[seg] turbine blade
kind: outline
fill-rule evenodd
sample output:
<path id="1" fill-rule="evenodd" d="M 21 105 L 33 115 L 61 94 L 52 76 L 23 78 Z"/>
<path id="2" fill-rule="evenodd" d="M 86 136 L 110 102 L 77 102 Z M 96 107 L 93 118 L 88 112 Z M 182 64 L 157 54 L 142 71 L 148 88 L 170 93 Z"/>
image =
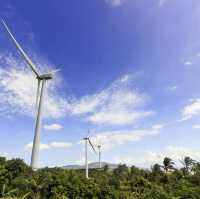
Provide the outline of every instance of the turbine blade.
<path id="1" fill-rule="evenodd" d="M 91 146 L 94 152 L 97 154 L 97 153 L 94 147 L 89 138 L 88 139 L 89 143 Z"/>
<path id="2" fill-rule="evenodd" d="M 89 127 L 88 129 L 87 136 L 85 137 L 89 137 L 90 133 Z"/>
<path id="3" fill-rule="evenodd" d="M 58 72 L 60 71 L 60 69 L 57 69 L 53 70 L 43 74 L 44 75 L 53 75 Z"/>
<path id="4" fill-rule="evenodd" d="M 60 69 L 56 69 L 54 70 L 53 70 L 48 73 L 53 74 L 54 74 L 60 71 Z"/>
<path id="5" fill-rule="evenodd" d="M 16 47 L 19 51 L 20 53 L 26 61 L 31 68 L 34 73 L 35 73 L 37 77 L 39 77 L 39 73 L 38 73 L 35 65 L 34 64 L 22 48 L 18 42 L 14 37 L 10 30 L 9 29 L 7 25 L 4 21 L 5 20 L 1 20 L 3 25 L 5 28 L 7 32 L 11 38 L 14 43 Z"/>

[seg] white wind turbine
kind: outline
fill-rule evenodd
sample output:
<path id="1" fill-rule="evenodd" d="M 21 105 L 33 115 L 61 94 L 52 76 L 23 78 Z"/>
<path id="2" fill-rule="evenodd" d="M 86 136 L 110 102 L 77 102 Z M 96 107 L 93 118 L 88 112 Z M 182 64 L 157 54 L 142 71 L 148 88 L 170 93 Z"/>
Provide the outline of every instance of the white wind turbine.
<path id="1" fill-rule="evenodd" d="M 88 130 L 88 135 L 82 139 L 85 140 L 85 175 L 87 179 L 89 178 L 88 175 L 88 142 L 95 153 L 96 153 L 96 151 L 93 144 L 92 143 L 89 137 L 89 132 Z"/>
<path id="2" fill-rule="evenodd" d="M 42 120 L 42 113 L 44 97 L 45 85 L 47 80 L 51 80 L 54 76 L 54 74 L 59 70 L 56 70 L 41 74 L 38 72 L 37 68 L 34 63 L 33 63 L 29 57 L 22 48 L 9 29 L 6 23 L 2 20 L 2 23 L 6 30 L 8 34 L 14 43 L 16 47 L 22 56 L 30 67 L 33 72 L 36 76 L 37 82 L 38 82 L 37 86 L 36 103 L 36 116 L 35 131 L 33 144 L 31 160 L 31 165 L 32 169 L 37 169 L 37 165 L 39 152 L 40 144 L 40 135 Z"/>
<path id="3" fill-rule="evenodd" d="M 102 150 L 100 149 L 102 149 L 102 145 L 100 140 L 101 139 L 97 137 L 98 143 L 98 145 L 94 145 L 98 148 L 98 166 L 100 170 L 102 166 L 101 157 Z"/>

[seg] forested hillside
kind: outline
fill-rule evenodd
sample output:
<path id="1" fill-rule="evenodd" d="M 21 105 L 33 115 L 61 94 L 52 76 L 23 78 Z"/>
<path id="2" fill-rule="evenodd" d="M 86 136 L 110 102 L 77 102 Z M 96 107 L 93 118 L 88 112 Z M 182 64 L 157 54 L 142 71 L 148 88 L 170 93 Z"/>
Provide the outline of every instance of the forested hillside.
<path id="1" fill-rule="evenodd" d="M 99 199 L 178 199 L 200 199 L 200 164 L 189 157 L 185 157 L 181 163 L 183 167 L 177 169 L 172 159 L 166 157 L 163 161 L 162 165 L 154 164 L 150 170 L 139 169 L 134 166 L 128 167 L 125 165 L 119 165 L 115 170 L 109 170 L 107 166 L 101 169 L 92 169 L 89 171 L 90 179 L 85 179 L 84 170 L 68 170 L 60 168 L 44 168 L 33 172 L 30 167 L 26 165 L 23 161 L 19 159 L 7 160 L 1 156 L 0 161 L 0 194 L 1 198 L 46 199 Z"/>

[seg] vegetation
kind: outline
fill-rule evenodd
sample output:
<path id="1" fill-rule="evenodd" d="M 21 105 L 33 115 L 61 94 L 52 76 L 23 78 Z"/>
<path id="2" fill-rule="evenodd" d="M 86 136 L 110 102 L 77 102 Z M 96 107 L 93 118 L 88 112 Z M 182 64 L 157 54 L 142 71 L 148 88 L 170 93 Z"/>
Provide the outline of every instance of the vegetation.
<path id="1" fill-rule="evenodd" d="M 84 170 L 67 170 L 60 168 L 45 168 L 35 171 L 34 171 L 20 159 L 7 160 L 0 156 L 0 198 L 15 199 L 79 199 L 157 199 L 200 199 L 200 164 L 189 157 L 185 157 L 181 162 L 183 166 L 177 170 L 174 163 L 170 158 L 166 157 L 163 162 L 163 165 L 156 164 L 149 170 L 141 169 L 134 166 L 128 167 L 125 165 L 119 165 L 115 170 L 109 170 L 106 166 L 100 170 L 98 169 L 90 169 L 90 179 L 85 179 Z"/>

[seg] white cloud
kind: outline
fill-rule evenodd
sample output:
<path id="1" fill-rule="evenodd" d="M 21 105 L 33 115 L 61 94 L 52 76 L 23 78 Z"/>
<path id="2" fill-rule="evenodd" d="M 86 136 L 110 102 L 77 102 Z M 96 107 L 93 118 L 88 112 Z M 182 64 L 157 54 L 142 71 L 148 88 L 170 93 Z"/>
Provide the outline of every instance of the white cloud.
<path id="1" fill-rule="evenodd" d="M 121 78 L 121 82 L 128 82 L 130 80 L 130 76 L 129 75 L 125 75 Z"/>
<path id="2" fill-rule="evenodd" d="M 185 65 L 189 66 L 193 64 L 191 61 L 185 61 L 184 64 Z"/>
<path id="3" fill-rule="evenodd" d="M 10 54 L 0 54 L 0 62 L 1 66 L 0 73 L 0 99 L 1 97 L 0 106 L 0 113 L 5 114 L 14 114 L 18 113 L 30 116 L 35 116 L 35 109 L 36 89 L 37 85 L 36 78 L 25 64 L 17 59 L 17 58 Z M 45 95 L 44 112 L 44 117 L 48 117 L 55 118 L 61 117 L 65 115 L 67 111 L 66 110 L 68 106 L 68 101 L 65 99 L 59 96 L 56 90 L 59 82 L 55 79 L 56 80 L 48 81 Z"/>
<path id="4" fill-rule="evenodd" d="M 49 118 L 57 118 L 66 116 L 67 114 L 73 116 L 79 116 L 83 119 L 91 122 L 95 124 L 122 125 L 133 124 L 139 119 L 146 117 L 154 113 L 153 112 L 144 108 L 149 99 L 149 97 L 133 89 L 132 79 L 130 75 L 125 75 L 112 83 L 109 87 L 94 94 L 81 97 L 82 98 L 63 97 L 59 94 L 58 89 L 59 85 L 62 85 L 61 80 L 57 79 L 47 82 L 44 104 L 44 117 Z M 10 55 L 0 54 L 0 63 L 2 67 L 0 70 L 0 115 L 20 114 L 35 117 L 35 106 L 37 82 L 35 76 L 25 64 L 11 54 Z M 46 68 L 50 68 L 47 63 L 42 65 Z M 41 65 L 41 61 L 37 60 L 38 65 Z M 54 125 L 52 128 L 58 128 L 60 127 Z M 44 128 L 51 128 L 46 126 Z"/>
<path id="5" fill-rule="evenodd" d="M 56 148 L 69 148 L 73 145 L 71 143 L 63 142 L 53 142 L 49 144 L 51 146 L 49 147 Z"/>
<path id="6" fill-rule="evenodd" d="M 156 124 L 152 126 L 152 129 L 156 130 L 160 130 L 164 128 L 166 125 L 167 124 Z"/>
<path id="7" fill-rule="evenodd" d="M 42 150 L 46 150 L 54 148 L 70 148 L 72 145 L 72 143 L 64 142 L 52 142 L 48 144 L 40 143 L 40 148 L 41 152 Z M 33 142 L 29 143 L 24 147 L 25 151 L 29 151 L 32 150 L 33 143 L 31 143 Z"/>
<path id="8" fill-rule="evenodd" d="M 198 124 L 194 125 L 191 127 L 195 129 L 200 129 L 200 125 Z"/>
<path id="9" fill-rule="evenodd" d="M 105 0 L 105 2 L 109 5 L 113 7 L 117 7 L 122 5 L 125 1 L 126 0 Z"/>
<path id="10" fill-rule="evenodd" d="M 135 123 L 138 119 L 146 117 L 154 113 L 150 110 L 144 110 L 141 108 L 145 105 L 149 98 L 147 95 L 142 94 L 138 92 L 132 88 L 132 84 L 131 77 L 127 75 L 125 75 L 111 84 L 108 88 L 101 91 L 93 95 L 83 97 L 79 100 L 75 100 L 71 107 L 71 111 L 73 115 L 81 115 L 85 114 L 87 120 L 96 124 L 120 125 L 125 125 Z"/>
<path id="11" fill-rule="evenodd" d="M 41 150 L 46 150 L 50 148 L 51 147 L 47 144 L 40 143 L 40 150 L 43 151 Z M 32 150 L 33 143 L 31 142 L 32 143 L 28 143 L 27 146 L 26 144 L 24 148 L 26 152 L 27 151 Z"/>
<path id="12" fill-rule="evenodd" d="M 178 89 L 178 86 L 169 86 L 167 89 L 167 90 L 172 91 L 174 91 Z"/>
<path id="13" fill-rule="evenodd" d="M 8 157 L 9 153 L 5 152 L 0 152 L 0 156 L 7 157 Z"/>
<path id="14" fill-rule="evenodd" d="M 153 128 L 141 130 L 135 130 L 137 129 L 129 130 L 113 131 L 103 132 L 97 133 L 95 136 L 91 137 L 91 141 L 96 145 L 99 143 L 101 143 L 103 152 L 104 151 L 108 151 L 112 149 L 117 146 L 122 145 L 128 142 L 134 142 L 142 140 L 144 137 L 148 136 L 152 136 L 160 133 L 161 126 L 158 127 L 160 128 Z"/>
<path id="15" fill-rule="evenodd" d="M 47 124 L 42 127 L 46 130 L 53 131 L 61 130 L 63 127 L 62 125 L 58 124 L 51 124 L 47 125 Z"/>
<path id="16" fill-rule="evenodd" d="M 97 94 L 85 96 L 79 99 L 74 101 L 72 106 L 71 107 L 71 111 L 73 115 L 77 115 L 90 113 L 92 112 L 100 106 L 103 105 L 105 97 L 106 98 L 108 98 L 108 93 L 107 93 L 104 91 L 101 92 Z"/>
<path id="17" fill-rule="evenodd" d="M 183 108 L 182 113 L 182 118 L 183 116 L 182 120 L 186 120 L 192 118 L 194 116 L 200 115 L 200 99 L 195 99 L 197 100 L 194 100 L 188 105 Z"/>
<path id="18" fill-rule="evenodd" d="M 94 123 L 99 124 L 103 124 L 118 125 L 127 125 L 135 122 L 137 119 L 142 118 L 148 116 L 152 114 L 152 112 L 141 112 L 137 113 L 137 112 L 122 111 L 116 112 L 118 111 L 113 112 L 109 112 L 103 111 L 102 112 L 96 113 L 88 118 L 88 120 Z"/>
<path id="19" fill-rule="evenodd" d="M 194 159 L 197 160 L 199 160 L 200 158 L 200 149 L 188 148 L 189 147 L 177 146 L 170 146 L 172 145 L 165 147 L 164 151 L 162 152 L 151 152 L 148 154 L 154 154 L 155 160 L 158 161 L 160 160 L 160 164 L 163 161 L 164 157 L 169 157 L 175 161 L 175 162 L 179 163 L 180 159 L 181 161 L 185 156 L 189 156 Z M 152 159 L 153 161 L 153 158 Z"/>

